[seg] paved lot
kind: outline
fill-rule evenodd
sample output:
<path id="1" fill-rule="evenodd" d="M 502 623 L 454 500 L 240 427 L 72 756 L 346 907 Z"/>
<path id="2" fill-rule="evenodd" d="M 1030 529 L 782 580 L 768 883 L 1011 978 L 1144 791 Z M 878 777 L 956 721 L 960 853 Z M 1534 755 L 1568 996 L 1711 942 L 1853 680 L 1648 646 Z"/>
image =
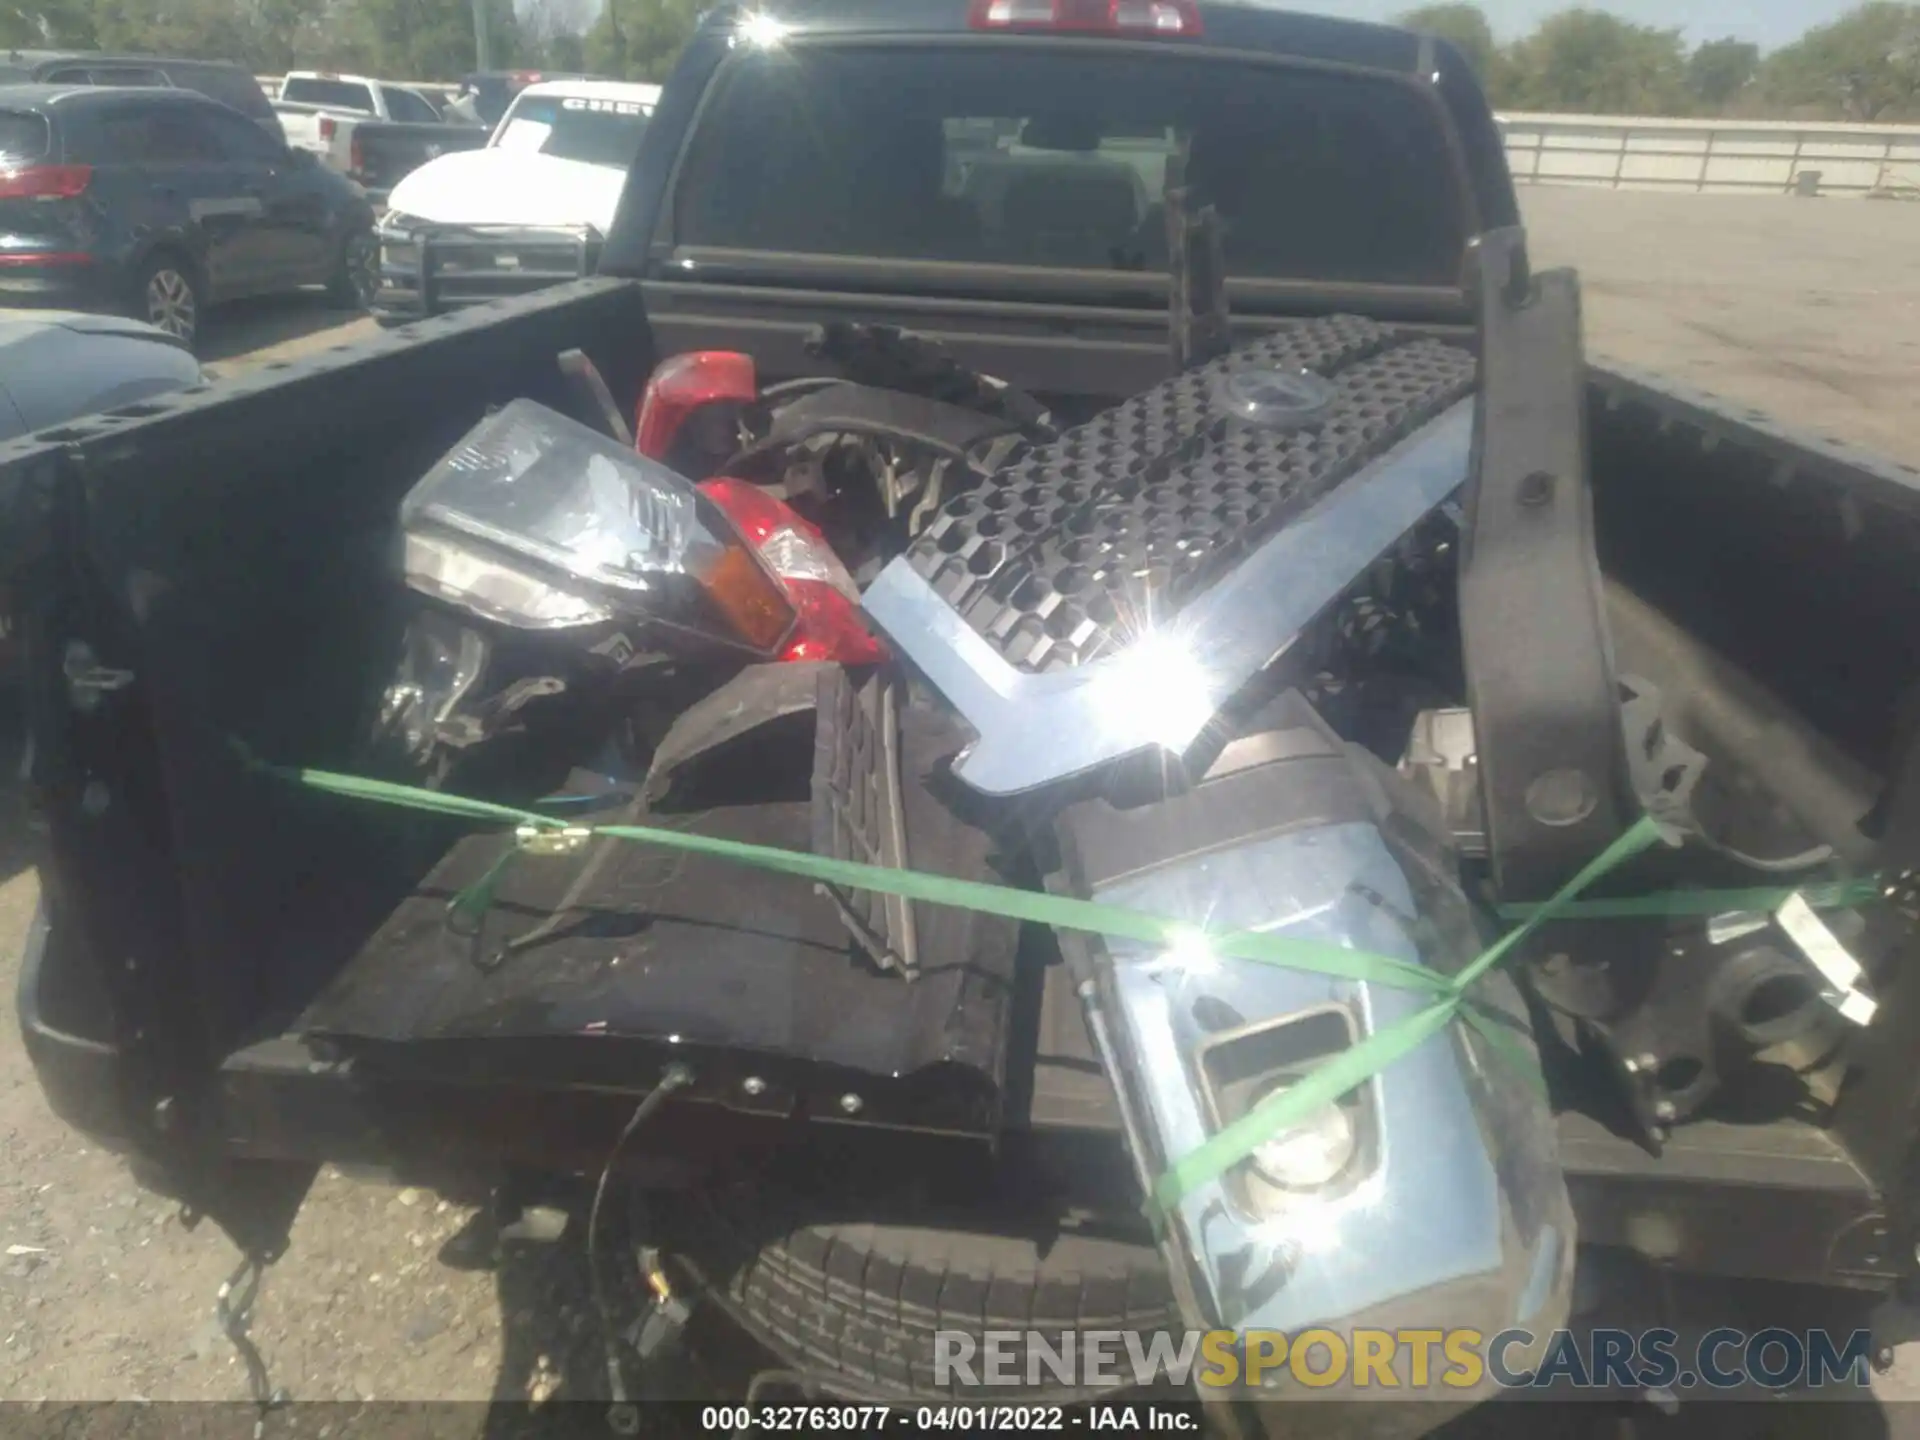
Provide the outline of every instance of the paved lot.
<path id="1" fill-rule="evenodd" d="M 1533 191 L 1524 196 L 1540 264 L 1576 263 L 1585 273 L 1592 350 L 1661 369 L 1802 423 L 1920 461 L 1920 205 Z M 563 1243 L 549 1260 L 511 1264 L 499 1275 L 444 1262 L 442 1251 L 471 1213 L 426 1194 L 326 1175 L 302 1214 L 291 1255 L 271 1274 L 255 1328 L 278 1381 L 302 1399 L 519 1398 L 594 1385 L 576 1247 Z M 159 1202 L 134 1190 L 115 1160 L 84 1148 L 45 1111 L 10 1023 L 0 1038 L 0 1399 L 231 1398 L 244 1394 L 242 1375 L 210 1319 L 213 1297 L 233 1258 L 218 1235 L 180 1231 Z M 246 307 L 218 318 L 209 336 L 211 359 L 221 368 L 337 344 L 369 323 L 344 325 L 315 298 Z M 17 798 L 0 794 L 0 937 L 20 934 L 34 901 Z M 1906 1358 L 1883 1393 L 1915 1396 Z M 0 953 L 0 993 L 10 994 L 17 954 Z M 1747 1324 L 1792 1319 L 1747 1310 Z"/>
<path id="2" fill-rule="evenodd" d="M 1590 352 L 1651 368 L 1910 463 L 1920 463 L 1920 293 L 1920 204 L 1753 196 L 1691 196 L 1534 187 L 1522 194 L 1537 264 L 1575 265 L 1582 274 Z"/>

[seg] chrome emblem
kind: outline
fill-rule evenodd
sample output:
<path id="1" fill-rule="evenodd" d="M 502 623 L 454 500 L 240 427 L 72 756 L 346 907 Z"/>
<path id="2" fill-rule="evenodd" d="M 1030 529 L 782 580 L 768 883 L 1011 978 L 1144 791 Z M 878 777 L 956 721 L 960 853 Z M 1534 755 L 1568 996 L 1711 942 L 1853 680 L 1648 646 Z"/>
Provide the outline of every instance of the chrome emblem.
<path id="1" fill-rule="evenodd" d="M 1229 371 L 1215 387 L 1217 401 L 1231 416 L 1267 428 L 1285 430 L 1304 428 L 1321 423 L 1340 395 L 1335 384 L 1308 370 L 1246 369 Z"/>

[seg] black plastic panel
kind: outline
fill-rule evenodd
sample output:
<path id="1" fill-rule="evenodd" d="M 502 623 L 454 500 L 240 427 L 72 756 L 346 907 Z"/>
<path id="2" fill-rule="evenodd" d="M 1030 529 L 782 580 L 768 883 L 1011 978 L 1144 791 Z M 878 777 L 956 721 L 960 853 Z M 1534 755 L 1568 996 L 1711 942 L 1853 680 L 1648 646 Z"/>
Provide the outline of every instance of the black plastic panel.
<path id="1" fill-rule="evenodd" d="M 1509 229 L 1482 237 L 1476 254 L 1482 301 L 1482 388 L 1476 413 L 1474 465 L 1463 503 L 1467 514 L 1459 576 L 1459 614 L 1489 851 L 1499 892 L 1510 901 L 1545 900 L 1638 819 L 1612 663 L 1592 521 L 1578 283 L 1571 270 L 1528 275 L 1522 232 Z"/>
<path id="2" fill-rule="evenodd" d="M 850 1086 L 861 1096 L 860 1123 L 890 1123 L 986 1134 L 998 1124 L 1019 926 L 994 916 L 921 904 L 889 916 L 885 902 L 859 892 L 831 897 L 809 883 L 705 856 L 600 839 L 570 857 L 522 855 L 507 864 L 477 945 L 445 924 L 448 899 L 492 867 L 512 838 L 480 833 L 458 841 L 292 1027 L 293 1034 L 330 1041 L 379 1069 L 397 1065 L 450 1082 L 501 1079 L 532 1086 L 584 1087 L 623 1083 L 680 1056 L 703 1077 L 753 1074 L 768 1083 L 757 1100 L 778 1107 L 773 1075 L 811 1065 L 831 1096 Z M 1006 881 L 991 863 L 995 840 L 942 801 L 940 773 L 966 737 L 945 711 L 900 697 L 883 705 L 878 687 L 825 682 L 819 700 L 828 753 L 851 757 L 822 777 L 839 813 L 821 849 L 966 879 Z M 812 805 L 797 801 L 726 804 L 706 793 L 631 817 L 647 825 L 798 850 L 815 840 Z M 848 916 L 873 917 L 867 928 L 885 946 L 914 936 L 921 964 L 910 984 L 849 936 Z M 869 784 L 875 766 L 892 768 L 889 783 Z"/>
<path id="3" fill-rule="evenodd" d="M 832 902 L 803 880 L 757 873 L 720 860 L 612 840 L 591 875 L 591 851 L 567 858 L 520 856 L 506 870 L 484 932 L 483 955 L 559 916 L 552 934 L 485 970 L 472 963 L 473 948 L 444 925 L 448 897 L 486 872 L 511 838 L 482 833 L 461 841 L 298 1021 L 293 1033 L 331 1041 L 377 1071 L 390 1064 L 452 1082 L 491 1077 L 529 1086 L 599 1087 L 654 1074 L 668 1058 L 683 1058 L 700 1073 L 775 1073 L 799 1061 L 857 1081 L 871 1119 L 988 1132 L 996 1126 L 1004 1047 L 1003 1011 L 1014 949 L 989 928 L 980 946 L 944 951 L 938 967 L 911 985 L 880 972 L 853 948 Z M 648 824 L 804 850 L 809 806 L 785 801 L 649 818 Z"/>
<path id="4" fill-rule="evenodd" d="M 1303 323 L 1248 344 L 1225 358 L 1164 382 L 1023 457 L 946 506 L 910 552 L 911 563 L 1011 662 L 1037 673 L 1094 659 L 1143 616 L 1161 620 L 1300 510 L 1468 393 L 1474 381 L 1474 359 L 1462 348 L 1351 316 Z M 1234 418 L 1216 400 L 1215 387 L 1230 371 L 1312 372 L 1331 382 L 1335 398 L 1320 423 L 1291 430 L 1260 428 Z"/>

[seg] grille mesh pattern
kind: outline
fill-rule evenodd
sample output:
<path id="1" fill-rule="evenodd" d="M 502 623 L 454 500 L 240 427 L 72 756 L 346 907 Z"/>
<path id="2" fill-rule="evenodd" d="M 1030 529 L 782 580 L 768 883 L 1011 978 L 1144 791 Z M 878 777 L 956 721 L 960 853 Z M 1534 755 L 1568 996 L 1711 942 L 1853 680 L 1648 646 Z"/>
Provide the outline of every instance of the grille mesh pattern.
<path id="1" fill-rule="evenodd" d="M 1089 661 L 1150 620 L 1162 619 L 1294 515 L 1470 392 L 1474 358 L 1462 348 L 1353 317 L 1331 317 L 1288 328 L 1158 386 L 1027 453 L 945 506 L 909 552 L 909 561 L 964 618 L 1012 663 L 1031 672 L 1055 670 Z M 1337 397 L 1319 425 L 1289 432 L 1243 422 L 1215 403 L 1214 390 L 1229 370 L 1311 371 L 1331 381 Z"/>

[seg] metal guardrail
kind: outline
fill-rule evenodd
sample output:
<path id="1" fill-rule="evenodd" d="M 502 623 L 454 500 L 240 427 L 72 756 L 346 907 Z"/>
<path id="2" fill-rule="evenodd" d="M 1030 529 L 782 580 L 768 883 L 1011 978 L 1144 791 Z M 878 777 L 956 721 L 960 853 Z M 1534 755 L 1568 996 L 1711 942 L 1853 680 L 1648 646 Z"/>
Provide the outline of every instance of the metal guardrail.
<path id="1" fill-rule="evenodd" d="M 1516 182 L 1696 193 L 1759 193 L 1920 198 L 1920 126 L 1506 113 L 1496 117 L 1504 135 L 1510 167 Z"/>

